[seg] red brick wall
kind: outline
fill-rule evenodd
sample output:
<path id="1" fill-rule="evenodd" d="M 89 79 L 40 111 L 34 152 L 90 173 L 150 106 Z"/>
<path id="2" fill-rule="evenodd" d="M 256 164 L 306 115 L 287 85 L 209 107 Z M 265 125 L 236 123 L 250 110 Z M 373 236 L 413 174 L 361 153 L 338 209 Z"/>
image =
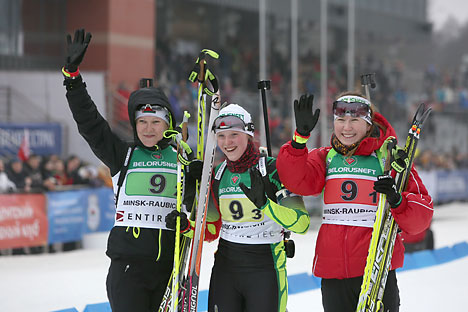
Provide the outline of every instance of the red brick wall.
<path id="1" fill-rule="evenodd" d="M 137 87 L 138 80 L 142 77 L 154 77 L 155 23 L 155 0 L 140 0 L 136 1 L 128 0 L 80 0 L 80 1 L 67 1 L 67 29 L 70 34 L 77 28 L 83 27 L 88 31 L 92 32 L 93 38 L 81 69 L 105 71 L 107 75 L 107 85 L 110 92 L 115 91 L 119 84 L 123 83 L 133 89 Z"/>

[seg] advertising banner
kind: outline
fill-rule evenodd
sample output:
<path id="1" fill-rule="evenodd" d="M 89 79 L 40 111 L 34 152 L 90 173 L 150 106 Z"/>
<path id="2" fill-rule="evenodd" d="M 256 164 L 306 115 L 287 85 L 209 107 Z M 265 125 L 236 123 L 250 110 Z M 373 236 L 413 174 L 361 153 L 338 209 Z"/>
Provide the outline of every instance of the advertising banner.
<path id="1" fill-rule="evenodd" d="M 45 245 L 47 241 L 48 226 L 46 210 L 46 200 L 44 194 L 5 194 L 0 196 L 0 249 L 7 249 L 11 248 L 35 246 Z"/>
<path id="2" fill-rule="evenodd" d="M 5 123 L 0 123 L 0 155 L 10 157 L 17 154 L 26 132 L 29 136 L 29 147 L 32 154 L 47 155 L 54 154 L 61 155 L 62 149 L 62 130 L 59 123 L 37 123 L 27 124 Z"/>
<path id="3" fill-rule="evenodd" d="M 84 233 L 101 232 L 106 231 L 110 231 L 114 224 L 115 207 L 114 202 L 114 195 L 112 189 L 107 187 L 98 188 L 90 190 L 87 201 L 88 205 L 87 206 L 86 221 L 85 226 Z"/>
<path id="4" fill-rule="evenodd" d="M 47 194 L 49 231 L 48 243 L 80 241 L 84 232 L 85 211 L 87 211 L 89 190 L 72 190 L 74 191 L 52 192 L 48 192 Z"/>
<path id="5" fill-rule="evenodd" d="M 453 170 L 447 171 L 441 170 L 437 170 L 437 194 L 436 198 L 438 203 L 443 203 L 452 201 L 463 200 L 468 200 L 468 170 Z"/>

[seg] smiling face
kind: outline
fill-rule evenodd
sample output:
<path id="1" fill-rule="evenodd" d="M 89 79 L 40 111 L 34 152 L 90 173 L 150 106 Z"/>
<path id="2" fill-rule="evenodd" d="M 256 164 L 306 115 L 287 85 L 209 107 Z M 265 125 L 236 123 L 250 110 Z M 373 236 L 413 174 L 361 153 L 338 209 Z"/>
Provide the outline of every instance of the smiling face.
<path id="1" fill-rule="evenodd" d="M 239 131 L 231 130 L 225 130 L 217 133 L 217 144 L 218 146 L 230 161 L 235 161 L 239 159 L 243 154 L 247 148 L 249 137 L 247 134 Z"/>
<path id="2" fill-rule="evenodd" d="M 136 120 L 136 128 L 137 136 L 144 146 L 148 147 L 152 147 L 156 145 L 163 137 L 164 131 L 168 129 L 168 124 L 162 119 L 158 117 L 146 116 L 142 116 Z"/>
<path id="3" fill-rule="evenodd" d="M 343 117 L 337 117 L 334 121 L 334 132 L 339 141 L 345 145 L 348 146 L 358 142 L 365 137 L 366 133 L 370 129 L 371 125 L 367 123 L 364 119 L 357 117 L 345 116 Z"/>

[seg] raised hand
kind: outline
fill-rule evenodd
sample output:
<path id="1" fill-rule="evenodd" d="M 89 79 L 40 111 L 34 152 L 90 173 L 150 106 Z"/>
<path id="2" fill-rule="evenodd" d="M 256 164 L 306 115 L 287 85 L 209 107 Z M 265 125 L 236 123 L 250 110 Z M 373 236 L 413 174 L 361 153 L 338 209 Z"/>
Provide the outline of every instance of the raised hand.
<path id="1" fill-rule="evenodd" d="M 320 109 L 316 109 L 313 113 L 313 105 L 314 95 L 304 94 L 299 99 L 294 101 L 294 109 L 296 124 L 296 130 L 301 136 L 308 137 L 316 125 L 320 114 Z"/>
<path id="2" fill-rule="evenodd" d="M 75 31 L 73 42 L 70 34 L 67 35 L 67 52 L 65 62 L 65 68 L 68 72 L 72 73 L 77 71 L 78 67 L 81 63 L 85 54 L 89 44 L 92 36 L 89 32 L 85 34 L 85 29 L 79 29 Z"/>

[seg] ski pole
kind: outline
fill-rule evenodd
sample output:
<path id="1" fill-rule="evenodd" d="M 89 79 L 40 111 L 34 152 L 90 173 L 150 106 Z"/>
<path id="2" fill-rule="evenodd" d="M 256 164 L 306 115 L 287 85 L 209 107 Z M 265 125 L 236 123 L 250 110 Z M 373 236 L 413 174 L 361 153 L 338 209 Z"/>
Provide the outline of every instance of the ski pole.
<path id="1" fill-rule="evenodd" d="M 184 111 L 184 116 L 183 121 L 181 126 L 182 132 L 176 135 L 177 147 L 178 158 L 177 163 L 177 210 L 178 214 L 176 220 L 175 237 L 174 260 L 173 271 L 171 311 L 176 312 L 178 311 L 178 303 L 179 279 L 180 253 L 180 215 L 182 207 L 182 187 L 184 176 L 183 172 L 184 168 L 184 164 L 182 162 L 182 155 L 185 151 L 182 146 L 183 142 L 187 142 L 187 126 L 190 115 L 187 111 Z"/>
<path id="2" fill-rule="evenodd" d="M 198 116 L 197 123 L 198 127 L 197 138 L 197 159 L 202 160 L 203 158 L 204 147 L 205 117 L 205 94 L 212 96 L 215 94 L 218 88 L 217 80 L 211 72 L 207 69 L 206 62 L 206 54 L 215 59 L 219 59 L 219 55 L 217 52 L 207 49 L 203 49 L 200 53 L 192 70 L 189 76 L 188 80 L 192 82 L 198 82 L 198 105 Z M 214 90 L 211 90 L 207 87 L 205 81 L 207 77 L 210 82 Z M 199 188 L 197 185 L 197 189 Z"/>
<path id="3" fill-rule="evenodd" d="M 267 108 L 266 95 L 266 90 L 270 90 L 271 86 L 271 80 L 263 80 L 258 82 L 257 87 L 261 92 L 263 111 L 264 118 L 265 132 L 267 144 L 267 156 L 272 156 L 271 142 L 270 138 L 269 123 Z M 286 252 L 287 257 L 290 258 L 294 257 L 294 253 L 295 247 L 293 239 L 289 239 L 291 232 L 285 230 L 283 234 L 283 238 L 285 246 Z"/>
<path id="4" fill-rule="evenodd" d="M 268 156 L 272 156 L 271 143 L 270 138 L 269 125 L 267 108 L 266 95 L 266 91 L 264 90 L 270 90 L 271 82 L 270 80 L 263 80 L 258 82 L 257 86 L 261 93 L 264 120 L 266 139 Z"/>
<path id="5" fill-rule="evenodd" d="M 361 77 L 361 84 L 364 88 L 366 95 L 367 99 L 370 101 L 371 101 L 370 96 L 370 94 L 369 85 L 373 90 L 376 86 L 375 79 L 375 73 L 371 73 L 367 74 L 362 74 Z"/>

